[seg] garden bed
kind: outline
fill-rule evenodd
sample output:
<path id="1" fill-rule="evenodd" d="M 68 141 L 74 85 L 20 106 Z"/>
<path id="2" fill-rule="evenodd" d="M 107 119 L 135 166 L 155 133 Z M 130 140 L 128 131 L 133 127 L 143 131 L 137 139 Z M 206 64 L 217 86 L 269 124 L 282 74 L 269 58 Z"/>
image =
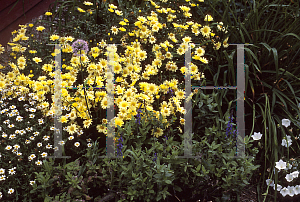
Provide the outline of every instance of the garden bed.
<path id="1" fill-rule="evenodd" d="M 175 200 L 193 200 L 198 197 L 200 201 L 212 200 L 213 197 L 220 201 L 239 200 L 235 198 L 239 192 L 239 199 L 243 202 L 260 202 L 264 196 L 262 195 L 261 186 L 267 194 L 269 202 L 275 197 L 272 186 L 266 191 L 265 177 L 274 179 L 269 167 L 274 168 L 279 159 L 284 157 L 286 162 L 291 162 L 291 155 L 296 158 L 295 153 L 291 150 L 287 153 L 285 151 L 284 140 L 290 143 L 292 139 L 288 139 L 279 132 L 275 133 L 277 127 L 294 138 L 292 147 L 297 149 L 295 141 L 298 139 L 291 134 L 298 132 L 296 126 L 294 127 L 296 118 L 292 119 L 296 113 L 295 103 L 291 101 L 300 92 L 294 91 L 293 95 L 282 89 L 287 89 L 289 86 L 281 86 L 292 77 L 294 80 L 289 82 L 297 87 L 300 85 L 293 83 L 299 76 L 294 69 L 286 71 L 285 79 L 280 79 L 281 83 L 276 86 L 270 87 L 274 83 L 273 79 L 278 77 L 284 70 L 277 67 L 278 64 L 270 59 L 276 59 L 276 53 L 281 67 L 284 67 L 284 64 L 291 61 L 291 56 L 285 56 L 285 53 L 293 54 L 300 42 L 291 39 L 292 42 L 283 41 L 280 46 L 273 40 L 270 46 L 260 41 L 260 37 L 253 33 L 249 36 L 256 45 L 266 47 L 270 54 L 267 56 L 268 51 L 255 51 L 254 48 L 245 49 L 245 61 L 248 88 L 246 88 L 245 99 L 247 99 L 248 108 L 258 102 L 258 106 L 250 111 L 257 114 L 253 115 L 253 120 L 247 121 L 247 130 L 255 135 L 248 136 L 244 139 L 248 156 L 255 156 L 255 163 L 248 160 L 233 160 L 224 155 L 225 151 L 234 155 L 235 149 L 233 121 L 235 107 L 230 100 L 232 98 L 232 94 L 221 92 L 211 94 L 200 90 L 193 95 L 193 132 L 195 128 L 193 147 L 204 156 L 203 161 L 193 161 L 194 165 L 191 165 L 190 160 L 174 160 L 173 157 L 183 153 L 182 148 L 184 119 L 183 119 L 183 108 L 177 106 L 176 99 L 182 100 L 181 89 L 184 89 L 183 69 L 178 69 L 184 65 L 184 54 L 179 54 L 184 51 L 184 45 L 175 51 L 171 51 L 171 46 L 165 44 L 170 44 L 163 41 L 172 39 L 164 39 L 171 32 L 184 41 L 192 40 L 184 35 L 184 27 L 179 30 L 162 23 L 152 29 L 161 29 L 164 31 L 162 34 L 151 31 L 156 40 L 161 42 L 160 53 L 142 52 L 145 49 L 151 50 L 148 45 L 143 43 L 144 38 L 134 32 L 129 34 L 130 27 L 135 31 L 140 29 L 141 32 L 145 28 L 137 26 L 148 18 L 139 18 L 139 21 L 136 21 L 136 18 L 141 15 L 153 15 L 148 17 L 154 21 L 166 20 L 165 17 L 156 20 L 155 14 L 149 12 L 151 6 L 157 7 L 156 3 L 144 2 L 148 7 L 137 7 L 141 2 L 135 1 L 135 4 L 132 2 L 132 8 L 123 11 L 123 12 L 116 10 L 115 6 L 109 5 L 105 1 L 97 4 L 99 7 L 87 10 L 89 5 L 78 4 L 73 16 L 67 16 L 74 11 L 73 5 L 66 6 L 60 19 L 56 16 L 53 24 L 57 25 L 60 20 L 63 24 L 68 22 L 65 17 L 74 18 L 70 23 L 79 23 L 78 27 L 63 26 L 61 33 L 49 26 L 47 28 L 45 21 L 50 21 L 51 17 L 41 16 L 30 23 L 35 24 L 31 34 L 41 45 L 51 37 L 52 42 L 61 38 L 54 34 L 74 33 L 74 42 L 67 45 L 72 45 L 72 48 L 77 47 L 74 44 L 88 43 L 90 52 L 87 51 L 86 55 L 80 56 L 79 65 L 76 67 L 75 56 L 79 52 L 64 52 L 64 63 L 69 64 L 62 68 L 62 76 L 66 81 L 66 83 L 72 87 L 74 83 L 67 83 L 67 77 L 76 76 L 77 84 L 82 85 L 88 75 L 90 80 L 94 77 L 89 75 L 93 71 L 93 64 L 82 69 L 81 57 L 96 62 L 97 54 L 101 55 L 103 64 L 108 56 L 103 54 L 105 49 L 102 46 L 102 38 L 107 42 L 116 43 L 121 40 L 123 45 L 122 48 L 127 49 L 125 53 L 134 53 L 129 51 L 134 50 L 142 53 L 138 61 L 143 61 L 143 57 L 154 69 L 150 71 L 155 72 L 154 66 L 164 65 L 160 69 L 160 74 L 152 75 L 150 80 L 147 81 L 147 75 L 142 76 L 145 79 L 140 83 L 125 83 L 126 70 L 121 74 L 114 72 L 118 91 L 119 101 L 114 103 L 117 115 L 132 101 L 126 98 L 134 98 L 133 94 L 134 90 L 139 91 L 140 97 L 137 100 L 149 96 L 147 100 L 155 100 L 152 109 L 149 104 L 145 109 L 146 100 L 138 105 L 134 104 L 137 113 L 132 118 L 125 121 L 125 115 L 119 114 L 115 124 L 118 126 L 118 132 L 116 133 L 115 144 L 124 159 L 100 159 L 96 156 L 105 152 L 107 125 L 104 97 L 97 107 L 94 106 L 88 110 L 87 104 L 94 105 L 96 102 L 95 92 L 89 92 L 87 90 L 69 89 L 70 97 L 67 98 L 76 98 L 72 105 L 65 107 L 63 114 L 67 118 L 74 117 L 74 113 L 78 117 L 69 121 L 68 126 L 65 122 L 64 132 L 65 144 L 64 156 L 72 155 L 72 160 L 56 159 L 55 162 L 43 161 L 43 167 L 38 167 L 41 162 L 36 163 L 37 167 L 26 167 L 32 175 L 35 173 L 37 178 L 35 182 L 29 181 L 33 187 L 29 192 L 40 198 L 49 200 L 66 200 L 72 196 L 72 200 L 81 198 L 86 200 L 103 197 L 108 193 L 117 193 L 120 200 L 122 197 L 127 197 L 127 200 L 140 201 L 146 199 L 166 202 L 174 199 Z M 225 31 L 214 24 L 212 16 L 205 13 L 193 12 L 194 17 L 197 14 L 211 20 L 201 21 L 202 25 L 212 23 L 211 27 L 219 36 L 215 38 L 210 38 L 215 40 L 225 38 L 218 50 L 219 43 L 206 43 L 205 46 L 197 47 L 198 52 L 193 53 L 193 57 L 199 59 L 199 73 L 205 72 L 205 76 L 210 73 L 214 81 L 217 77 L 218 83 L 223 83 L 223 86 L 235 83 L 234 49 L 227 49 L 228 38 L 226 39 Z M 37 57 L 33 63 L 28 56 L 34 74 L 41 75 L 40 79 L 33 82 L 30 91 L 36 91 L 42 83 L 44 86 L 45 82 L 41 82 L 48 79 L 53 80 L 43 66 L 43 72 Z M 8 55 L 12 52 L 9 50 L 1 55 L 0 63 L 6 67 L 0 71 L 6 73 L 12 70 L 8 65 L 9 60 L 17 61 Z M 152 94 L 143 94 L 143 85 L 145 89 L 146 83 L 156 84 L 158 97 L 154 97 Z M 175 68 L 171 62 L 166 64 L 162 62 L 168 55 L 170 50 L 174 56 L 173 60 L 182 65 L 178 67 L 177 72 L 170 69 Z M 180 7 L 179 10 L 184 11 L 182 19 L 188 25 L 194 24 L 185 19 L 189 15 L 188 10 L 193 9 L 194 6 L 188 7 Z M 231 28 L 234 44 L 243 39 L 237 37 L 244 33 L 237 31 L 233 26 Z M 198 30 L 200 35 L 194 36 L 196 29 L 185 33 L 194 37 L 193 40 L 205 36 L 205 29 Z M 276 177 L 280 175 L 281 182 L 287 184 L 282 173 L 289 172 L 276 167 L 277 170 Z M 274 148 L 277 160 L 263 152 L 269 152 L 263 148 Z M 47 57 L 43 55 L 50 49 L 38 50 L 37 56 L 43 58 L 43 65 Z M 263 100 L 263 96 L 268 89 L 275 97 Z M 35 28 L 42 25 L 46 28 L 44 32 L 38 31 Z M 51 92 L 45 96 L 51 107 Z M 6 123 L 5 128 L 10 133 L 13 126 Z M 203 59 L 204 49 L 207 56 L 214 58 L 210 60 Z M 8 195 L 11 199 L 18 196 L 18 192 Z M 137 71 L 138 66 L 128 66 L 132 71 Z M 17 102 L 19 111 L 25 110 L 21 104 Z M 268 125 L 272 131 L 271 133 L 264 128 L 269 120 Z M 279 153 L 274 145 L 275 143 L 282 147 Z M 116 34 L 125 32 L 124 29 L 129 32 L 122 37 Z M 5 140 L 2 138 L 2 144 L 13 140 L 10 136 L 9 139 Z M 172 108 L 178 107 L 178 111 L 172 112 L 173 117 L 170 116 Z M 127 68 L 127 65 L 130 64 L 130 58 L 128 64 L 123 63 L 120 68 Z M 277 200 L 282 200 L 279 190 L 277 194 Z M 19 77 L 11 80 L 11 82 L 21 81 Z M 76 71 L 71 71 L 72 68 L 78 68 L 78 80 Z M 93 22 L 102 22 L 94 26 L 89 26 Z M 221 110 L 219 100 L 225 98 L 221 106 L 223 107 Z M 288 128 L 292 120 L 294 130 Z M 99 13 L 94 16 L 88 13 L 94 11 Z M 3 115 L 1 121 L 11 118 Z M 9 181 L 5 189 L 15 182 Z M 256 71 L 261 68 L 260 73 L 268 76 L 259 75 Z M 141 73 L 147 63 L 142 63 Z M 169 11 L 157 11 L 159 15 Z M 299 64 L 299 61 L 289 63 L 291 65 Z M 277 72 L 270 67 L 274 63 Z M 126 91 L 131 84 L 132 92 Z M 194 84 L 203 82 L 203 80 L 194 81 Z M 46 105 L 47 103 L 40 101 L 36 103 Z M 87 118 L 91 114 L 94 122 Z M 11 169 L 9 162 L 5 170 Z M 277 47 L 280 55 L 272 47 Z M 171 81 L 173 73 L 177 77 Z M 209 61 L 209 65 L 204 69 L 206 62 Z M 112 16 L 104 18 L 97 15 Z M 26 197 L 30 198 L 32 196 L 28 192 Z M 118 7 L 123 7 L 119 0 Z M 82 18 L 82 25 L 77 20 Z M 244 23 L 240 25 L 252 27 Z M 166 109 L 158 107 L 162 104 Z M 32 153 L 37 152 L 38 149 L 32 150 Z M 173 8 L 176 6 L 172 4 L 168 5 Z M 248 117 L 253 114 L 246 112 Z M 102 11 L 100 13 L 98 9 L 101 6 Z M 119 26 L 121 28 L 118 30 L 114 26 Z M 50 123 L 46 123 L 47 127 L 51 126 Z M 287 45 L 286 50 L 281 47 Z M 258 170 L 256 165 L 262 166 Z M 203 8 L 206 13 L 209 9 Z M 267 33 L 258 33 L 265 36 Z M 265 58 L 272 57 L 264 62 Z M 35 110 L 26 108 L 26 111 Z M 272 112 L 268 117 L 267 112 Z M 187 4 L 183 0 L 182 5 Z M 98 53 L 96 48 L 101 49 Z M 285 199 L 290 200 L 288 195 Z M 291 34 L 284 36 L 295 36 Z M 47 87 L 44 88 L 46 92 L 48 89 Z M 18 166 L 25 166 L 19 163 Z M 44 20 L 43 24 L 39 20 Z M 281 97 L 276 97 L 278 93 Z M 101 190 L 97 193 L 96 189 Z M 52 30 L 51 33 L 46 30 Z M 272 135 L 277 134 L 275 138 Z M 106 107 L 107 107 L 107 100 L 106 100 Z"/>

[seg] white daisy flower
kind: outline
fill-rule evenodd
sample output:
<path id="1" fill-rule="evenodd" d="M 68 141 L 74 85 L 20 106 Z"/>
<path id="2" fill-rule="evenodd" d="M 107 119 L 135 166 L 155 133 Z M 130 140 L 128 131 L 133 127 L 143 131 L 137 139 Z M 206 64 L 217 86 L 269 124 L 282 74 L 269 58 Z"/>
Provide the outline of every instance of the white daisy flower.
<path id="1" fill-rule="evenodd" d="M 34 163 L 39 166 L 42 165 L 42 161 L 39 160 Z"/>
<path id="2" fill-rule="evenodd" d="M 45 152 L 44 152 L 40 155 L 44 158 L 48 157 L 47 156 L 47 153 Z"/>
<path id="3" fill-rule="evenodd" d="M 14 189 L 12 188 L 10 188 L 8 192 L 8 194 L 13 194 L 14 193 Z"/>

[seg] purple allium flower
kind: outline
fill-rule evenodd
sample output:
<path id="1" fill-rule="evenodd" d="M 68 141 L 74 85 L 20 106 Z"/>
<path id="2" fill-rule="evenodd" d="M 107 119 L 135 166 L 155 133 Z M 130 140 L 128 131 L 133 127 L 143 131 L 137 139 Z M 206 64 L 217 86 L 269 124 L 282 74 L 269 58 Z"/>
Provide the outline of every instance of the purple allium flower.
<path id="1" fill-rule="evenodd" d="M 83 54 L 78 54 L 79 51 L 84 50 L 86 54 L 89 51 L 88 44 L 86 41 L 79 39 L 77 40 L 76 41 L 72 43 L 72 47 L 74 55 L 77 56 L 83 56 Z"/>

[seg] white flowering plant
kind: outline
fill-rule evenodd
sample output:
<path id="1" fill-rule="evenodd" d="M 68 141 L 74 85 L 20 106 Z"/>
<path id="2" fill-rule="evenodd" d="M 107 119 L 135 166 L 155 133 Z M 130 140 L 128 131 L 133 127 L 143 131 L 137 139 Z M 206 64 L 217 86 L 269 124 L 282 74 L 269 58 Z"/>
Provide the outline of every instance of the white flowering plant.
<path id="1" fill-rule="evenodd" d="M 35 177 L 34 172 L 40 171 L 43 164 L 47 156 L 53 155 L 53 137 L 51 129 L 49 126 L 50 120 L 39 111 L 39 106 L 37 106 L 32 94 L 28 94 L 29 98 L 26 100 L 21 89 L 7 83 L 7 88 L 0 90 L 1 94 L 0 103 L 0 121 L 1 125 L 0 130 L 0 143 L 1 147 L 0 154 L 0 181 L 2 194 L 1 197 L 5 200 L 31 200 L 37 196 L 29 193 L 32 189 L 35 183 Z M 6 96 L 10 91 L 14 91 L 17 96 L 13 97 Z"/>
<path id="2" fill-rule="evenodd" d="M 280 198 L 284 198 L 293 197 L 293 199 L 300 194 L 300 181 L 298 177 L 299 173 L 299 168 L 298 164 L 300 160 L 292 145 L 294 143 L 299 147 L 297 140 L 300 138 L 300 135 L 295 137 L 292 133 L 292 129 L 289 130 L 290 135 L 283 136 L 280 147 L 282 148 L 280 154 L 283 157 L 279 161 L 275 162 L 273 172 L 270 172 L 269 177 L 266 181 L 267 188 L 267 192 L 263 195 L 267 195 L 270 186 L 272 187 L 272 191 L 280 193 Z M 291 125 L 291 121 L 288 119 L 282 119 L 281 122 L 282 127 L 288 129 Z M 260 132 L 253 132 L 255 133 L 251 136 L 254 141 L 260 141 L 263 136 Z M 278 181 L 273 180 L 278 173 Z M 263 144 L 259 142 L 261 148 Z M 278 128 L 281 126 L 278 124 Z M 269 172 L 272 169 L 268 169 Z M 284 156 L 287 155 L 287 157 Z"/>

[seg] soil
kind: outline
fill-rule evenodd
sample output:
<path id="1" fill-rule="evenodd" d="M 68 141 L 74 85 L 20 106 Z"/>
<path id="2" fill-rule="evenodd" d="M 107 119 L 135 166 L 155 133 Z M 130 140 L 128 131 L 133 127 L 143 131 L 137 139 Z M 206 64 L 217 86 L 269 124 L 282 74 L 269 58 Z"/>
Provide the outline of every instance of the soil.
<path id="1" fill-rule="evenodd" d="M 256 188 L 252 185 L 251 184 L 247 186 L 246 186 L 241 193 L 240 197 L 240 201 L 243 202 L 258 202 L 257 197 L 257 192 Z"/>

